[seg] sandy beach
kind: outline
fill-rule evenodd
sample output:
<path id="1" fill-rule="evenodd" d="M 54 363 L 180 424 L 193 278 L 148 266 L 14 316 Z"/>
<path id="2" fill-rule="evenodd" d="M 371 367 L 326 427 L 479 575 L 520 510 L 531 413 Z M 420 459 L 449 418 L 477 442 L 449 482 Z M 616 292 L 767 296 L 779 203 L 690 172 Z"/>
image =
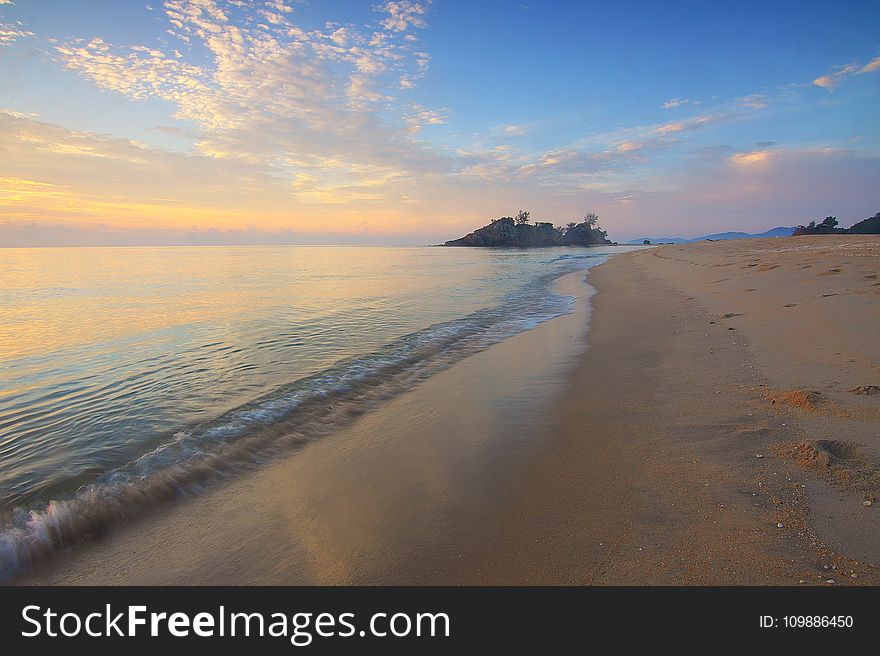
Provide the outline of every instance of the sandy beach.
<path id="1" fill-rule="evenodd" d="M 614 258 L 589 277 L 598 290 L 589 337 L 590 349 L 574 372 L 569 394 L 561 403 L 558 439 L 531 471 L 517 501 L 510 505 L 481 580 L 502 583 L 514 572 L 517 581 L 580 584 L 876 584 L 880 522 L 876 519 L 877 464 L 880 453 L 880 395 L 874 394 L 880 374 L 880 278 L 880 240 L 876 237 L 800 237 L 663 246 Z"/>
<path id="2" fill-rule="evenodd" d="M 334 435 L 315 442 L 272 466 L 233 480 L 199 497 L 148 515 L 92 543 L 75 547 L 49 566 L 22 578 L 21 583 L 208 584 L 364 584 L 872 584 L 880 582 L 880 528 L 875 500 L 880 481 L 880 360 L 880 238 L 823 236 L 672 245 L 619 254 L 589 273 L 563 277 L 560 289 L 580 298 L 574 314 L 554 319 L 463 360 Z M 420 419 L 417 435 L 410 428 L 413 416 Z"/>

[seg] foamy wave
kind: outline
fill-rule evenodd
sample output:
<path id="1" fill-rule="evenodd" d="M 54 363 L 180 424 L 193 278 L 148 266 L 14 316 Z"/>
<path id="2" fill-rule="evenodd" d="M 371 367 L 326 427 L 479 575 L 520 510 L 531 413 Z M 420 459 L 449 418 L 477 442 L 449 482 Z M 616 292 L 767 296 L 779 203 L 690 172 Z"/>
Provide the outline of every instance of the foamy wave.
<path id="1" fill-rule="evenodd" d="M 180 431 L 161 446 L 79 490 L 67 500 L 51 501 L 43 508 L 15 508 L 0 536 L 0 579 L 7 578 L 58 550 L 73 545 L 157 506 L 198 493 L 207 486 L 331 432 L 353 421 L 356 417 L 471 354 L 547 320 L 571 312 L 575 299 L 550 292 L 549 283 L 559 274 L 542 277 L 507 297 L 500 306 L 478 311 L 458 320 L 437 324 L 392 342 L 379 351 L 343 360 L 327 370 L 289 384 L 268 395 L 225 414 L 212 421 Z"/>
<path id="2" fill-rule="evenodd" d="M 606 260 L 608 256 L 605 254 L 563 254 L 549 260 L 545 260 L 541 263 L 548 264 L 576 260 L 584 260 L 601 258 Z"/>

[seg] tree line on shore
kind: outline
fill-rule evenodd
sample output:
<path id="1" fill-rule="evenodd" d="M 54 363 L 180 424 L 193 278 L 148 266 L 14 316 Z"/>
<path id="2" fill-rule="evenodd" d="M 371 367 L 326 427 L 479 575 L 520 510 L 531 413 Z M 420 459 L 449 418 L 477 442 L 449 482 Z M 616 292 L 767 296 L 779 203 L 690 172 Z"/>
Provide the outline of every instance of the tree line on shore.
<path id="1" fill-rule="evenodd" d="M 856 223 L 851 227 L 847 229 L 838 227 L 839 222 L 837 218 L 832 216 L 825 217 L 825 219 L 818 223 L 814 220 L 805 225 L 799 225 L 795 230 L 793 236 L 807 235 L 828 234 L 880 234 L 880 211 L 872 217 L 867 218 Z"/>

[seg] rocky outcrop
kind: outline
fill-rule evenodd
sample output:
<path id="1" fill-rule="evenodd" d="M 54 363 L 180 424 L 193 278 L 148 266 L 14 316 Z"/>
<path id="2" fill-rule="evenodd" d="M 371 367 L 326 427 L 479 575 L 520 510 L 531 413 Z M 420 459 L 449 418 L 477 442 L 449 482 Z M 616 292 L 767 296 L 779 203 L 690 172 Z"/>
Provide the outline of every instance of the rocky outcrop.
<path id="1" fill-rule="evenodd" d="M 564 237 L 566 245 L 579 245 L 583 246 L 592 245 L 605 245 L 613 243 L 607 237 L 606 232 L 597 227 L 593 228 L 586 223 L 580 223 L 569 229 L 565 233 Z"/>
<path id="2" fill-rule="evenodd" d="M 520 247 L 520 248 L 576 245 L 580 246 L 610 244 L 605 232 L 597 228 L 592 228 L 586 223 L 578 224 L 564 231 L 556 228 L 550 223 L 540 222 L 533 225 L 527 224 L 517 224 L 512 217 L 503 217 L 461 238 L 445 242 L 444 246 L 503 247 Z"/>

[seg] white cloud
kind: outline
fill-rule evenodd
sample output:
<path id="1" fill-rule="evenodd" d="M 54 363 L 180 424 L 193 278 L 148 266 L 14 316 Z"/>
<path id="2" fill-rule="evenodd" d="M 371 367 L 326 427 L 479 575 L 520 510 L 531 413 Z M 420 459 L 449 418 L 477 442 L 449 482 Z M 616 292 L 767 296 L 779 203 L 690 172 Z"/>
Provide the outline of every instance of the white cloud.
<path id="1" fill-rule="evenodd" d="M 661 107 L 664 109 L 671 109 L 676 108 L 682 106 L 691 102 L 689 99 L 680 97 L 678 97 L 667 101 L 663 103 Z"/>
<path id="2" fill-rule="evenodd" d="M 412 134 L 420 132 L 425 125 L 441 125 L 446 123 L 447 117 L 439 112 L 429 109 L 415 103 L 411 107 L 411 112 L 404 117 Z"/>
<path id="3" fill-rule="evenodd" d="M 22 29 L 23 27 L 22 23 L 17 21 L 16 23 L 0 23 L 0 47 L 10 46 L 15 42 L 21 39 L 33 36 L 32 32 Z"/>
<path id="4" fill-rule="evenodd" d="M 323 29 L 308 30 L 296 24 L 276 3 L 269 3 L 273 12 L 259 10 L 233 20 L 229 4 L 215 0 L 166 0 L 163 9 L 175 35 L 184 40 L 203 44 L 210 56 L 208 63 L 193 64 L 173 50 L 168 54 L 148 46 L 115 46 L 101 38 L 56 46 L 61 63 L 102 87 L 138 100 L 156 97 L 174 104 L 176 118 L 196 125 L 198 152 L 209 157 L 237 159 L 277 170 L 277 175 L 294 176 L 325 161 L 344 162 L 350 179 L 356 182 L 364 166 L 424 169 L 439 158 L 410 142 L 419 128 L 442 120 L 438 113 L 423 107 L 417 113 L 394 97 L 399 88 L 412 88 L 426 72 L 431 57 L 397 34 L 398 23 L 384 28 L 386 19 L 367 26 L 329 24 Z M 396 21 L 415 27 L 424 26 L 425 4 L 389 3 L 378 8 Z M 257 22 L 270 14 L 270 23 L 262 30 Z"/>
<path id="5" fill-rule="evenodd" d="M 427 13 L 430 0 L 423 2 L 413 2 L 409 0 L 400 0 L 396 1 L 389 1 L 375 9 L 390 14 L 381 24 L 385 29 L 400 32 L 407 31 L 410 27 L 423 28 L 427 25 L 423 17 Z"/>
<path id="6" fill-rule="evenodd" d="M 265 4 L 265 6 L 276 11 L 277 12 L 287 14 L 291 13 L 294 11 L 293 7 L 287 4 L 281 0 L 268 0 Z"/>

